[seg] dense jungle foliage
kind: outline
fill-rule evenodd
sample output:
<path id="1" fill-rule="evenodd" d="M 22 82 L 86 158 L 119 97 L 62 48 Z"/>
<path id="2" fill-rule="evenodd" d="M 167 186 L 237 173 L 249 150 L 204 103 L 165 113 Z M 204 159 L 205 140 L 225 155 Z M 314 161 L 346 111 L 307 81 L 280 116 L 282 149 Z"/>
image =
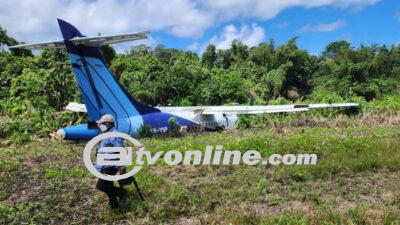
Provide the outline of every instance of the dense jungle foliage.
<path id="1" fill-rule="evenodd" d="M 309 54 L 306 50 L 299 48 L 296 43 L 296 37 L 277 47 L 273 40 L 254 47 L 249 47 L 236 40 L 232 42 L 231 48 L 226 50 L 216 49 L 214 45 L 208 45 L 200 57 L 194 52 L 168 48 L 161 45 L 151 48 L 141 45 L 132 48 L 124 54 L 117 54 L 111 46 L 102 47 L 103 54 L 112 72 L 136 99 L 150 105 L 168 105 L 175 106 L 235 104 L 278 104 L 294 102 L 319 102 L 323 103 L 349 101 L 360 103 L 363 111 L 371 108 L 381 110 L 400 110 L 399 96 L 400 92 L 400 45 L 393 46 L 377 45 L 352 47 L 349 42 L 343 40 L 330 43 L 319 56 Z M 45 50 L 35 55 L 25 50 L 8 50 L 7 46 L 12 46 L 19 42 L 8 36 L 5 30 L 0 28 L 0 137 L 23 142 L 32 134 L 43 137 L 61 127 L 85 121 L 84 115 L 63 111 L 63 107 L 70 101 L 80 101 L 80 94 L 65 51 L 61 50 Z"/>

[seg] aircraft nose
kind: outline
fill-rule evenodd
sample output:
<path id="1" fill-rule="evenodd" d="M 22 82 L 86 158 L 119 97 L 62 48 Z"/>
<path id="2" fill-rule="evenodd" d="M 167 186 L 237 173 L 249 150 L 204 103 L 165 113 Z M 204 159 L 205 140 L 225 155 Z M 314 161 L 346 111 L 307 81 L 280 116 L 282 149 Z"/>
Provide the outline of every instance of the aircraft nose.
<path id="1" fill-rule="evenodd" d="M 56 133 L 57 138 L 64 139 L 65 137 L 65 133 L 64 129 L 58 129 Z"/>

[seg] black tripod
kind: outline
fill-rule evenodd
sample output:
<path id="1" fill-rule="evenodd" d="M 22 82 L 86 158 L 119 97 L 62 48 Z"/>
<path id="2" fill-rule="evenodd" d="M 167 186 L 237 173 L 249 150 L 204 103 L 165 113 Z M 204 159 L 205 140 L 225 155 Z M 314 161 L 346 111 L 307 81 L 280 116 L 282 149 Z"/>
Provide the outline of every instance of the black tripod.
<path id="1" fill-rule="evenodd" d="M 140 197 L 144 202 L 144 198 L 142 194 L 138 184 L 134 176 L 133 177 L 133 183 L 136 189 L 139 194 Z"/>
<path id="2" fill-rule="evenodd" d="M 128 185 L 132 183 L 134 184 L 136 189 L 139 194 L 140 198 L 144 201 L 144 198 L 137 182 L 134 176 L 132 176 L 118 181 L 119 184 L 122 189 L 124 187 L 122 186 Z M 126 173 L 126 169 L 127 168 L 123 167 L 119 169 L 119 172 L 121 175 Z"/>

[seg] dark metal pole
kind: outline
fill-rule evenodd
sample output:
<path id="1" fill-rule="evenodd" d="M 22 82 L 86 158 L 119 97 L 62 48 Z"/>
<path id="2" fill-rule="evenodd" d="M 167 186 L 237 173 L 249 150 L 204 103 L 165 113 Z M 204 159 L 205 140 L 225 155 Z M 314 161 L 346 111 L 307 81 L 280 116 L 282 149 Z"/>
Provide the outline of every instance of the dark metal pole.
<path id="1" fill-rule="evenodd" d="M 133 178 L 133 182 L 137 191 L 139 194 L 140 198 L 144 201 L 144 198 L 142 194 L 138 184 L 134 176 Z"/>

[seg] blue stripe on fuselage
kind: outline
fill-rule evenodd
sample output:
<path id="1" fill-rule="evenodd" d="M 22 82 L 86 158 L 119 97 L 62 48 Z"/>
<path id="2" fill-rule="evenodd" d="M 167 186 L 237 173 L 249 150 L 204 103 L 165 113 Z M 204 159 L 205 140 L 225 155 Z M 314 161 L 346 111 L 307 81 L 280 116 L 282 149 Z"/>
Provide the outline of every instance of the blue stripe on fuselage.
<path id="1" fill-rule="evenodd" d="M 165 131 L 171 129 L 171 125 L 168 120 L 173 117 L 175 117 L 177 121 L 177 123 L 181 126 L 186 126 L 189 128 L 187 129 L 192 129 L 197 128 L 198 124 L 190 120 L 171 114 L 169 113 L 158 112 L 154 113 L 150 113 L 143 115 L 142 115 L 144 123 L 144 126 L 157 131 L 157 133 L 160 133 L 167 132 Z"/>

